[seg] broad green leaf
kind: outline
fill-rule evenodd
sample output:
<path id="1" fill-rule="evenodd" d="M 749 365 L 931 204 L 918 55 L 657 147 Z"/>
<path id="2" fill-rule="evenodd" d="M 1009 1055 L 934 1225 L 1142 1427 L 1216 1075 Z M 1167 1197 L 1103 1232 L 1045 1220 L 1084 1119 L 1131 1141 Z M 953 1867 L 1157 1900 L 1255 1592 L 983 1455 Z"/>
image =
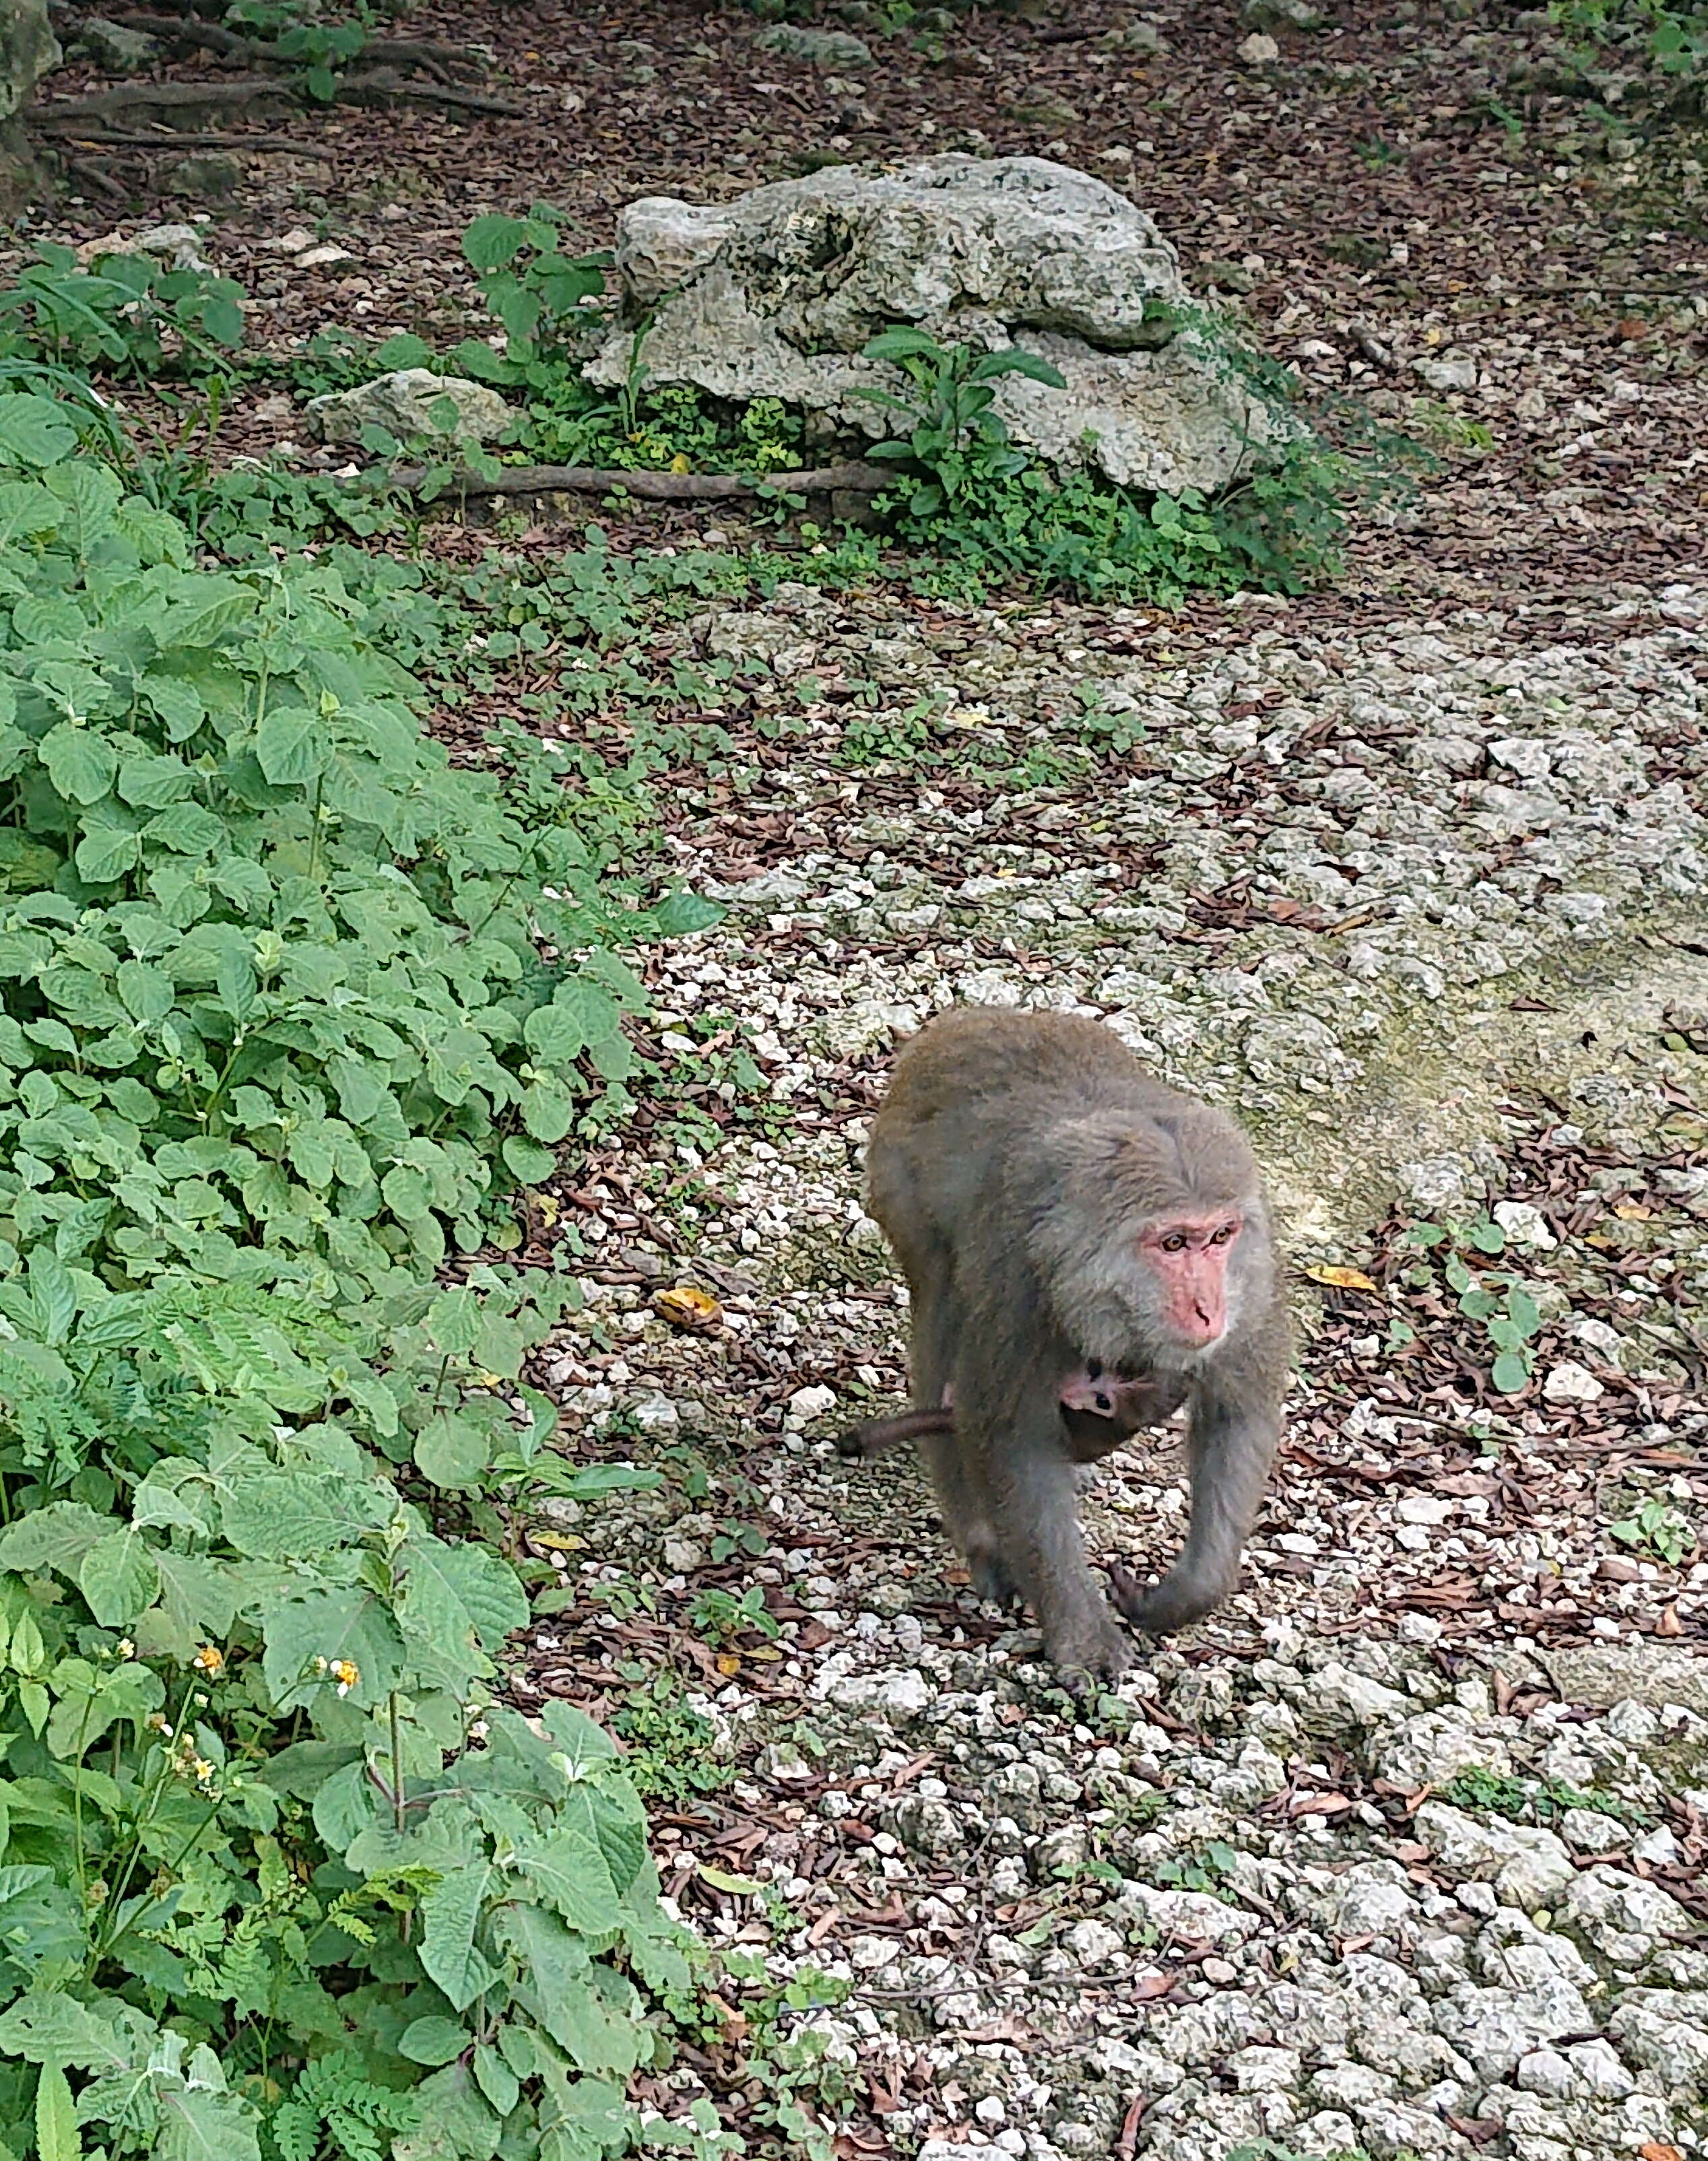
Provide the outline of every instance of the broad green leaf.
<path id="1" fill-rule="evenodd" d="M 521 1962 L 523 1976 L 519 1989 L 523 2000 L 581 2074 L 627 2075 L 638 2059 L 644 2034 L 633 2019 L 622 2017 L 591 1985 L 590 1961 L 586 1945 L 552 1911 L 518 1901 L 504 1905 L 494 1918 L 494 1934 Z"/>
<path id="2" fill-rule="evenodd" d="M 470 1415 L 456 1409 L 438 1412 L 422 1428 L 414 1442 L 414 1458 L 419 1470 L 438 1487 L 452 1491 L 468 1491 L 478 1487 L 490 1461 L 491 1448 L 483 1426 Z"/>
<path id="3" fill-rule="evenodd" d="M 76 435 L 61 408 L 48 398 L 26 393 L 0 393 L 0 463 L 44 468 L 70 456 L 76 445 Z"/>
<path id="4" fill-rule="evenodd" d="M 527 1625 L 529 1610 L 526 1596 L 513 1570 L 497 1555 L 471 1544 L 455 1544 L 424 1534 L 408 1541 L 399 1558 L 407 1572 L 398 1611 L 404 1628 L 413 1636 L 459 1653 L 474 1644 L 496 1653 L 508 1636 Z"/>
<path id="5" fill-rule="evenodd" d="M 103 1627 L 128 1627 L 155 1596 L 159 1581 L 153 1557 L 139 1533 L 128 1526 L 111 1532 L 85 1554 L 78 1571 L 78 1584 L 97 1622 Z"/>
<path id="6" fill-rule="evenodd" d="M 341 1677 L 332 1669 L 341 1663 L 354 1668 L 354 1678 L 342 1677 L 346 1700 L 362 1708 L 381 1703 L 402 1677 L 404 1646 L 395 1620 L 383 1602 L 367 1590 L 323 1590 L 268 1608 L 261 1617 L 264 1638 L 263 1672 L 279 1710 L 338 1700 Z"/>
<path id="7" fill-rule="evenodd" d="M 324 770 L 331 758 L 332 748 L 325 721 L 304 707 L 270 711 L 261 722 L 256 735 L 256 756 L 267 780 L 274 786 L 301 785 L 313 779 Z"/>
<path id="8" fill-rule="evenodd" d="M 55 1992 L 19 1997 L 0 2018 L 0 2062 L 11 2058 L 39 2065 L 75 2067 L 102 2075 L 117 2072 L 134 2059 L 138 2036 L 149 2026 L 143 2015 L 116 1998 L 106 1997 L 87 2002 Z"/>
<path id="9" fill-rule="evenodd" d="M 408 1222 L 429 1214 L 433 1204 L 433 1189 L 424 1173 L 413 1165 L 399 1164 L 388 1170 L 381 1183 L 381 1194 L 387 1207 L 403 1221 Z"/>
<path id="10" fill-rule="evenodd" d="M 160 2127 L 153 2152 L 155 2161 L 262 2161 L 253 2111 L 240 2096 L 225 2089 L 216 2060 L 209 2065 L 212 2052 L 205 2047 L 195 2051 L 190 2065 L 191 2081 L 180 2085 L 162 2080 L 156 2085 Z"/>
<path id="11" fill-rule="evenodd" d="M 116 986 L 120 997 L 133 1017 L 139 1022 L 155 1023 L 165 1018 L 175 1002 L 175 992 L 171 979 L 164 971 L 137 959 L 121 961 L 116 974 Z"/>
<path id="12" fill-rule="evenodd" d="M 504 1879 L 485 1861 L 447 1872 L 424 1894 L 421 1908 L 424 1924 L 420 1954 L 423 1968 L 456 2010 L 465 2010 L 492 1981 L 493 1969 L 475 1945 L 475 1938 L 487 1897 L 502 1893 Z"/>
<path id="13" fill-rule="evenodd" d="M 1522 1355 L 1511 1351 L 1502 1351 L 1493 1362 L 1491 1377 L 1496 1388 L 1505 1393 L 1518 1393 L 1524 1388 L 1530 1377 L 1528 1363 Z"/>
<path id="14" fill-rule="evenodd" d="M 511 264 L 527 242 L 527 227 L 523 221 L 498 214 L 489 214 L 475 218 L 464 231 L 461 246 L 466 259 L 477 272 L 489 272 Z"/>
<path id="15" fill-rule="evenodd" d="M 0 1568 L 25 1574 L 48 1568 L 74 1575 L 89 1549 L 112 1530 L 111 1519 L 77 1502 L 60 1500 L 34 1509 L 0 1533 Z"/>
<path id="16" fill-rule="evenodd" d="M 520 1185 L 529 1186 L 541 1185 L 552 1175 L 558 1164 L 555 1152 L 522 1135 L 512 1135 L 503 1141 L 502 1153 L 506 1167 Z"/>
<path id="17" fill-rule="evenodd" d="M 476 2047 L 473 2060 L 476 2081 L 484 2095 L 501 2117 L 508 2117 L 516 2106 L 520 2092 L 520 2082 L 496 2049 L 484 2042 Z"/>
<path id="18" fill-rule="evenodd" d="M 578 1014 L 569 1005 L 555 1003 L 539 1008 L 529 1014 L 524 1026 L 524 1041 L 536 1062 L 556 1071 L 571 1064 L 586 1045 L 589 1039 Z"/>
<path id="19" fill-rule="evenodd" d="M 57 2064 L 45 2065 L 39 2074 L 34 2112 L 36 2161 L 81 2161 L 84 2151 L 77 2126 L 75 2106 L 65 2071 Z"/>
<path id="20" fill-rule="evenodd" d="M 91 729 L 64 720 L 49 729 L 38 745 L 38 753 L 60 795 L 87 806 L 109 794 L 117 770 L 117 756 L 106 739 Z"/>
<path id="21" fill-rule="evenodd" d="M 649 911 L 655 935 L 674 938 L 690 935 L 715 926 L 728 913 L 725 906 L 685 891 L 667 894 Z"/>
<path id="22" fill-rule="evenodd" d="M 404 2030 L 396 2044 L 399 2053 L 410 2061 L 435 2068 L 451 2061 L 472 2045 L 474 2037 L 458 2021 L 435 2013 L 416 2018 Z"/>
<path id="23" fill-rule="evenodd" d="M 607 987 L 583 976 L 563 982 L 555 992 L 551 1011 L 571 1014 L 585 1044 L 596 1044 L 621 1033 L 621 1009 Z"/>
<path id="24" fill-rule="evenodd" d="M 434 1341 L 442 1351 L 456 1354 L 466 1354 L 473 1349 L 480 1325 L 482 1309 L 480 1299 L 469 1289 L 459 1288 L 443 1291 L 434 1301 L 427 1314 L 427 1326 Z"/>
<path id="25" fill-rule="evenodd" d="M 571 1929 L 595 1937 L 618 1927 L 622 1914 L 622 1898 L 582 1810 L 575 1811 L 585 1819 L 580 1825 L 565 1822 L 559 1829 L 518 1847 L 512 1858 L 513 1870 L 528 1881 L 540 1900 L 555 1910 Z"/>
<path id="26" fill-rule="evenodd" d="M 226 1536 L 240 1554 L 254 1559 L 286 1560 L 320 1559 L 382 1525 L 391 1513 L 388 1502 L 380 1491 L 331 1476 L 268 1467 L 243 1472 L 232 1478 L 221 1497 L 221 1517 Z"/>
<path id="27" fill-rule="evenodd" d="M 88 825 L 75 851 L 74 858 L 79 875 L 91 885 L 113 883 L 135 867 L 141 858 L 142 845 L 140 834 L 133 828 L 112 823 Z"/>
<path id="28" fill-rule="evenodd" d="M 531 1137 L 544 1147 L 552 1147 L 566 1138 L 575 1122 L 575 1100 L 555 1081 L 537 1081 L 529 1085 L 523 1093 L 521 1107 L 523 1122 Z"/>

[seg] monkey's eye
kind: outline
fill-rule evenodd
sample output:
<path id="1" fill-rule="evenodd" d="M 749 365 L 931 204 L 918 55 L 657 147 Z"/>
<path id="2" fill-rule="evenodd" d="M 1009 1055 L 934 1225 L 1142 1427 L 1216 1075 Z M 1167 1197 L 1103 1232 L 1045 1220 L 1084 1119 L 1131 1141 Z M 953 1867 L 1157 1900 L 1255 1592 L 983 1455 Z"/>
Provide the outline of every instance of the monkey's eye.
<path id="1" fill-rule="evenodd" d="M 1212 1235 L 1212 1243 L 1218 1245 L 1225 1245 L 1230 1241 L 1234 1234 L 1234 1226 L 1225 1224 L 1217 1227 Z"/>
<path id="2" fill-rule="evenodd" d="M 1160 1243 L 1163 1251 L 1171 1253 L 1177 1253 L 1184 1250 L 1187 1242 L 1184 1234 L 1179 1232 L 1170 1232 L 1161 1239 Z"/>

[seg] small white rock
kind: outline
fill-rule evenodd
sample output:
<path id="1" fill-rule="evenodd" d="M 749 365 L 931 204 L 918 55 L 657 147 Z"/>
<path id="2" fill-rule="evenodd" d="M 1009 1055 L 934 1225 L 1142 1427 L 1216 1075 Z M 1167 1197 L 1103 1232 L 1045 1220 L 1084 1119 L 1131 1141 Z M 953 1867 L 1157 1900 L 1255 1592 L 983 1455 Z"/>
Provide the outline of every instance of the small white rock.
<path id="1" fill-rule="evenodd" d="M 1242 41 L 1237 49 L 1237 56 L 1243 64 L 1253 67 L 1272 65 L 1279 60 L 1279 48 L 1275 38 L 1265 33 L 1254 32 Z"/>
<path id="2" fill-rule="evenodd" d="M 1574 1361 L 1563 1361 L 1551 1369 L 1544 1380 L 1543 1394 L 1548 1402 L 1560 1403 L 1589 1403 L 1596 1401 L 1605 1393 L 1604 1385 L 1584 1366 Z"/>

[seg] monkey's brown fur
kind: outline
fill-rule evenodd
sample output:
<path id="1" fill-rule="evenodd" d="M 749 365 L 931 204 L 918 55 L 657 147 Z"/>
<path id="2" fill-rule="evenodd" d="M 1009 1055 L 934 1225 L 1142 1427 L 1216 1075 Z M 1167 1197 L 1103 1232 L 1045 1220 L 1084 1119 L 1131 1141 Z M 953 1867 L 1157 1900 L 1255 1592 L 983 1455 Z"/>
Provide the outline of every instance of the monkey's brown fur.
<path id="1" fill-rule="evenodd" d="M 1052 1661 L 1072 1677 L 1119 1673 L 1133 1653 L 1086 1563 L 1074 1503 L 1073 1451 L 1063 1424 L 1062 1378 L 1088 1362 L 1183 1384 L 1189 1407 L 1190 1534 L 1174 1567 L 1148 1594 L 1122 1570 L 1112 1577 L 1119 1611 L 1147 1632 L 1172 1631 L 1210 1610 L 1232 1587 L 1276 1447 L 1292 1347 L 1261 1179 L 1246 1139 L 1231 1117 L 1157 1080 L 1101 1024 L 1072 1016 L 961 1008 L 939 1016 L 904 1047 L 873 1127 L 867 1165 L 872 1208 L 900 1261 L 912 1297 L 910 1430 L 927 1456 L 945 1523 L 982 1596 L 1034 1606 Z M 1240 1226 L 1226 1247 L 1226 1327 L 1213 1343 L 1194 1348 L 1171 1330 L 1164 1263 L 1139 1246 L 1159 1226 L 1211 1221 L 1219 1211 Z M 945 1386 L 954 1403 L 949 1430 L 941 1429 Z"/>

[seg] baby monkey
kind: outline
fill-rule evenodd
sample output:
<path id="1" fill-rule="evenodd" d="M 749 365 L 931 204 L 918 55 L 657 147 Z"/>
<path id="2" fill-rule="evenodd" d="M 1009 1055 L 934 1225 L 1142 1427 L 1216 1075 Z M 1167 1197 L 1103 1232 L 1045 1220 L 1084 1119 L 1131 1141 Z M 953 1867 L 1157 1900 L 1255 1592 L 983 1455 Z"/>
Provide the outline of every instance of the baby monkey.
<path id="1" fill-rule="evenodd" d="M 1061 1425 L 1068 1454 L 1077 1465 L 1097 1462 L 1138 1432 L 1164 1424 L 1186 1399 L 1189 1387 L 1183 1376 L 1173 1374 L 1107 1373 L 1100 1361 L 1088 1360 L 1065 1379 L 1060 1392 Z M 846 1459 L 867 1459 L 904 1441 L 953 1435 L 952 1383 L 945 1386 L 944 1406 L 867 1421 L 837 1437 L 836 1447 Z"/>

